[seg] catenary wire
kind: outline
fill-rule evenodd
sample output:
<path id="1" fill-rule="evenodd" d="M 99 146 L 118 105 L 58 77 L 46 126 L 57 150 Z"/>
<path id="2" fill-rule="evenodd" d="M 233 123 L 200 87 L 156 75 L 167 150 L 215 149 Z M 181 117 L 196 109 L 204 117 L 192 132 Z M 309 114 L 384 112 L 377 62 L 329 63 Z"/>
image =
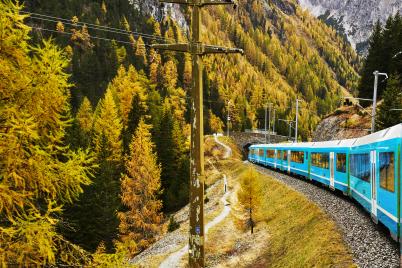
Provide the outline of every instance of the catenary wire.
<path id="1" fill-rule="evenodd" d="M 100 30 L 102 29 L 107 30 L 115 31 L 125 33 L 129 33 L 139 35 L 146 37 L 158 39 L 162 40 L 175 41 L 174 39 L 168 38 L 164 38 L 159 36 L 142 33 L 134 31 L 129 31 L 117 28 L 107 26 L 99 25 L 83 22 L 76 22 L 78 23 L 72 25 L 74 25 L 81 26 L 88 25 L 96 28 Z M 33 16 L 31 15 L 57 20 L 54 22 L 63 21 L 71 24 L 71 20 L 63 18 L 52 16 L 47 15 L 38 13 L 28 12 L 21 11 L 21 13 L 27 14 Z"/>
<path id="2" fill-rule="evenodd" d="M 175 40 L 171 38 L 164 38 L 159 36 L 147 34 L 139 32 L 133 31 L 129 31 L 112 27 L 83 22 L 72 23 L 71 20 L 66 19 L 58 17 L 37 13 L 21 11 L 21 13 L 25 14 L 30 15 L 31 18 L 36 19 L 47 21 L 56 22 L 56 23 L 60 21 L 67 25 L 78 26 L 84 26 L 84 25 L 91 29 L 109 32 L 120 34 L 125 34 L 129 35 L 132 34 L 135 36 L 140 36 L 144 38 L 157 40 L 164 41 L 166 42 L 171 41 L 175 42 Z"/>
<path id="3" fill-rule="evenodd" d="M 129 36 L 131 34 L 128 32 L 120 32 L 109 30 L 100 29 L 95 27 L 89 26 L 86 27 L 89 29 L 104 31 L 117 34 L 121 34 Z M 50 19 L 35 17 L 36 16 L 31 16 L 28 18 L 33 19 L 38 19 L 43 21 L 54 22 L 58 22 L 58 21 Z M 151 37 L 147 37 L 137 34 L 133 34 L 133 36 L 140 36 L 144 38 L 145 39 L 149 39 L 156 40 L 156 38 Z M 77 26 L 72 23 L 70 23 L 64 22 L 63 24 L 71 26 Z M 161 41 L 163 40 L 159 40 L 157 41 Z"/>
<path id="4" fill-rule="evenodd" d="M 91 38 L 105 41 L 109 41 L 111 42 L 115 41 L 117 43 L 130 44 L 131 46 L 131 43 L 127 41 L 117 40 L 106 38 L 90 35 L 88 36 Z M 36 27 L 30 27 L 33 29 L 50 32 L 67 35 L 73 35 L 73 33 L 65 32 L 61 32 L 56 30 L 46 29 L 48 28 Z M 145 46 L 147 46 L 147 44 L 142 45 Z"/>

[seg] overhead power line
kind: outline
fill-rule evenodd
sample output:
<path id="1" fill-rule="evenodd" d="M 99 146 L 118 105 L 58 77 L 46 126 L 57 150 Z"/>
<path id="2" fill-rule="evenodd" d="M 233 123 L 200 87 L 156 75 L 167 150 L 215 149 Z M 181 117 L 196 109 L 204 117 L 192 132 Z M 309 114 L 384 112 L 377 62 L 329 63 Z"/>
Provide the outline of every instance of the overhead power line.
<path id="1" fill-rule="evenodd" d="M 106 41 L 107 41 L 125 44 L 131 44 L 130 42 L 126 41 L 112 39 L 106 38 L 90 35 L 89 36 L 90 38 L 95 39 Z M 30 27 L 33 29 L 49 32 L 50 32 L 67 35 L 73 35 L 73 33 L 67 32 L 62 32 L 55 30 L 39 27 Z M 149 46 L 146 44 L 144 44 L 144 46 Z"/>
<path id="2" fill-rule="evenodd" d="M 106 26 L 83 22 L 72 23 L 70 19 L 67 19 L 59 17 L 51 16 L 43 14 L 30 12 L 20 11 L 24 14 L 30 15 L 30 18 L 37 19 L 45 21 L 54 22 L 61 22 L 64 24 L 72 26 L 85 26 L 90 29 L 103 31 L 118 34 L 122 34 L 129 35 L 131 34 L 135 36 L 140 36 L 147 39 L 158 40 L 166 42 L 170 41 L 171 42 L 177 41 L 171 38 L 166 38 L 159 36 L 133 31 Z"/>

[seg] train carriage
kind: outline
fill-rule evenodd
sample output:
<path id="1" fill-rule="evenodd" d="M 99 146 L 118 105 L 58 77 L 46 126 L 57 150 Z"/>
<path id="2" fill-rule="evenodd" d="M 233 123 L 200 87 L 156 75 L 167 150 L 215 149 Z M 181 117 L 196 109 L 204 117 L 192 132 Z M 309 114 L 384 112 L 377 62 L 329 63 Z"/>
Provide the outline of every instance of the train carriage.
<path id="1" fill-rule="evenodd" d="M 395 240 L 402 235 L 400 227 L 401 209 L 402 202 L 401 197 L 401 180 L 400 176 L 402 161 L 401 155 L 402 137 L 402 123 L 395 126 L 361 138 L 323 142 L 291 143 L 254 145 L 250 146 L 249 161 L 290 173 L 300 175 L 328 186 L 332 189 L 338 189 L 357 201 L 370 213 L 375 222 L 380 222 L 386 226 Z"/>

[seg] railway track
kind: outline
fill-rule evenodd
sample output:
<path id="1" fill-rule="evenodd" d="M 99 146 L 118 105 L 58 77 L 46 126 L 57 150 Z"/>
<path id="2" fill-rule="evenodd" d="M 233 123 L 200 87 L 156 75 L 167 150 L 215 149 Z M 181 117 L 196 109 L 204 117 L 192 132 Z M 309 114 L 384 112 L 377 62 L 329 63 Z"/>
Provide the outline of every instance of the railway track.
<path id="1" fill-rule="evenodd" d="M 368 213 L 363 210 L 359 205 L 340 193 L 334 192 L 323 186 L 312 183 L 302 179 L 293 177 L 255 164 L 258 171 L 274 178 L 284 183 L 302 194 L 315 203 L 335 221 L 343 236 L 345 242 L 352 252 L 355 264 L 362 268 L 385 267 L 389 268 L 398 267 L 400 264 L 398 244 L 392 240 L 385 229 L 373 223 Z"/>

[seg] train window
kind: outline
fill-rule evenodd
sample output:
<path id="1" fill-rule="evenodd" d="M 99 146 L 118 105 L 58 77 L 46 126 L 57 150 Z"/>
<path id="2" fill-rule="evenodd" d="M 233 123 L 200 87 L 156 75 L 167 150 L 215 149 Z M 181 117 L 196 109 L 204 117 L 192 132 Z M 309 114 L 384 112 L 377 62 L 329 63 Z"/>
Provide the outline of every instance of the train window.
<path id="1" fill-rule="evenodd" d="M 263 149 L 259 149 L 258 151 L 258 155 L 261 157 L 265 156 L 264 155 L 264 150 Z"/>
<path id="2" fill-rule="evenodd" d="M 283 158 L 281 159 L 286 160 L 287 160 L 288 156 L 287 155 L 287 151 L 285 151 L 287 150 L 283 151 Z"/>
<path id="3" fill-rule="evenodd" d="M 386 153 L 381 153 L 379 154 L 380 176 L 380 184 L 381 188 L 382 188 L 393 193 L 395 189 L 394 186 L 395 182 L 394 165 L 394 153 L 392 152 L 384 152 Z"/>
<path id="4" fill-rule="evenodd" d="M 350 157 L 350 171 L 351 175 L 362 180 L 369 182 L 370 180 L 370 172 L 371 168 L 370 161 L 370 157 L 369 153 L 364 153 L 362 154 L 351 154 Z"/>
<path id="5" fill-rule="evenodd" d="M 304 163 L 304 152 L 302 151 L 292 151 L 291 154 L 291 161 L 297 163 Z"/>
<path id="6" fill-rule="evenodd" d="M 329 167 L 329 153 L 312 153 L 311 156 L 311 160 L 312 160 L 311 164 L 314 166 L 325 169 L 328 169 Z"/>
<path id="7" fill-rule="evenodd" d="M 346 154 L 344 153 L 337 153 L 336 156 L 336 171 L 344 173 L 346 173 Z"/>
<path id="8" fill-rule="evenodd" d="M 275 158 L 275 151 L 273 150 L 267 150 L 267 158 Z"/>

